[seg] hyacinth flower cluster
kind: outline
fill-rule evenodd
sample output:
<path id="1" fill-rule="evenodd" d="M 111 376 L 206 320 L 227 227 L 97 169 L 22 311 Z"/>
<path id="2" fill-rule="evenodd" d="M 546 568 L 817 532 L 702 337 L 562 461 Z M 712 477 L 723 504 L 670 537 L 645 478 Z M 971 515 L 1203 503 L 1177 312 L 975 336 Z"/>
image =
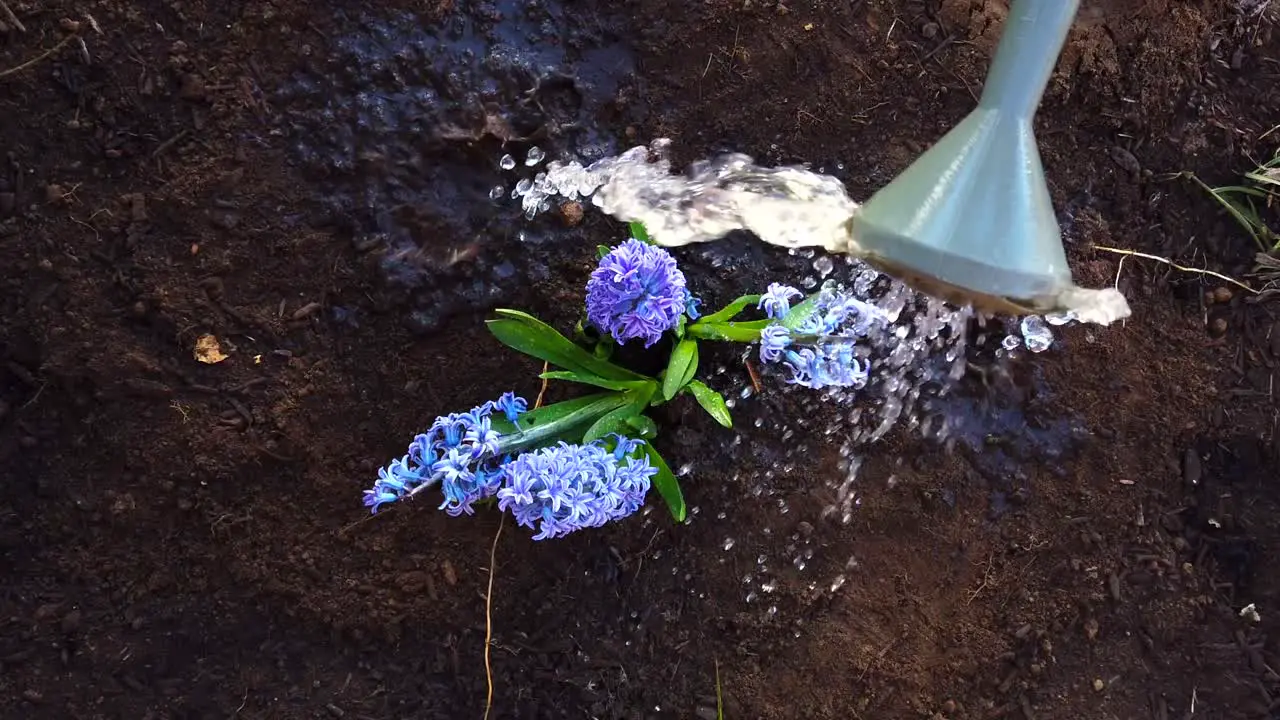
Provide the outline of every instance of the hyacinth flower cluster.
<path id="1" fill-rule="evenodd" d="M 698 315 L 698 301 L 688 292 L 684 274 L 678 269 L 676 261 L 666 250 L 633 237 L 613 249 L 603 249 L 599 264 L 592 274 L 586 288 L 586 316 L 591 325 L 610 336 L 620 345 L 639 338 L 647 349 L 657 343 L 663 334 L 676 328 L 685 315 L 694 320 Z"/>
<path id="2" fill-rule="evenodd" d="M 761 330 L 759 357 L 763 363 L 780 363 L 789 373 L 788 382 L 813 389 L 834 387 L 862 388 L 869 378 L 869 362 L 858 358 L 855 351 L 857 341 L 876 325 L 887 322 L 887 317 L 879 308 L 850 294 L 839 286 L 829 285 L 808 300 L 809 306 L 792 318 L 791 300 L 804 296 L 797 288 L 773 282 L 757 303 L 773 321 Z"/>
<path id="3" fill-rule="evenodd" d="M 365 503 L 375 514 L 380 506 L 415 494 L 438 484 L 445 497 L 440 507 L 451 515 L 472 514 L 475 502 L 495 496 L 501 483 L 503 457 L 499 446 L 500 434 L 493 429 L 491 414 L 495 410 L 501 410 L 509 422 L 516 423 L 527 408 L 527 402 L 513 393 L 505 393 L 496 401 L 489 401 L 465 413 L 453 413 L 437 418 L 426 432 L 415 436 L 403 458 L 393 460 L 379 471 L 379 476 L 372 489 L 365 491 Z"/>
<path id="4" fill-rule="evenodd" d="M 503 485 L 497 492 L 499 510 L 511 512 L 519 525 L 538 531 L 533 540 L 561 537 L 577 530 L 602 526 L 612 521 L 629 516 L 642 506 L 651 485 L 651 478 L 659 472 L 647 459 L 630 456 L 643 442 L 615 435 L 610 438 L 616 444 L 610 452 L 601 441 L 578 445 L 561 442 L 557 445 L 521 454 L 503 466 Z"/>
<path id="5" fill-rule="evenodd" d="M 538 449 L 520 450 L 521 441 L 531 437 L 537 443 L 545 434 L 521 431 L 519 422 L 527 407 L 526 401 L 510 393 L 465 412 L 438 417 L 428 431 L 415 437 L 406 455 L 382 468 L 373 488 L 365 491 L 365 503 L 375 514 L 382 505 L 410 497 L 428 488 L 438 485 L 445 500 L 439 507 L 452 516 L 473 513 L 476 504 L 496 497 L 498 509 L 510 512 L 520 526 L 537 530 L 534 540 L 562 537 L 578 530 L 599 527 L 632 514 L 643 505 L 658 469 L 645 457 L 632 456 L 645 442 L 614 434 L 580 445 L 563 442 Z M 504 434 L 494 429 L 491 414 L 499 409 L 516 432 Z"/>

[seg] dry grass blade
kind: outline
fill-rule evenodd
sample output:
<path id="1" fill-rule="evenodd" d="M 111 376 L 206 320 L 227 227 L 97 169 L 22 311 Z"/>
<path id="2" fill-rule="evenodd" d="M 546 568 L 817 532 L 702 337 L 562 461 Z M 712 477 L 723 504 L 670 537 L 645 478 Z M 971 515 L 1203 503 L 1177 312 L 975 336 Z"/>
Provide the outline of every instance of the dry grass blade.
<path id="1" fill-rule="evenodd" d="M 72 33 L 67 35 L 52 47 L 33 58 L 19 65 L 0 72 L 0 80 L 1 80 L 34 66 L 46 58 L 58 52 L 79 37 L 79 33 Z"/>

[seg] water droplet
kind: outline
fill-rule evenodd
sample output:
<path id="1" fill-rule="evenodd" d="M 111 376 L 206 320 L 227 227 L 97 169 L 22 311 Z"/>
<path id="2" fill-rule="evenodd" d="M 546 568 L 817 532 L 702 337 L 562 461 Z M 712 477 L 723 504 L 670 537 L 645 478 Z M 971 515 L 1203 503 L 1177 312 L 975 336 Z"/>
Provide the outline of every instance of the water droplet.
<path id="1" fill-rule="evenodd" d="M 514 196 L 517 197 L 528 195 L 533 188 L 533 181 L 527 178 L 523 178 L 517 182 L 514 191 Z"/>
<path id="2" fill-rule="evenodd" d="M 845 584 L 846 580 L 845 576 L 842 574 L 838 574 L 834 579 L 829 590 L 833 593 L 837 591 Z"/>
<path id="3" fill-rule="evenodd" d="M 500 159 L 499 166 L 504 170 L 513 170 L 516 166 L 516 160 L 512 155 L 506 154 Z"/>
<path id="4" fill-rule="evenodd" d="M 834 263 L 831 257 L 827 255 L 822 255 L 813 261 L 812 266 L 819 274 L 823 278 L 827 277 L 834 269 Z"/>
<path id="5" fill-rule="evenodd" d="M 534 146 L 529 149 L 526 157 L 525 164 L 527 167 L 531 167 L 535 166 L 544 160 L 546 156 L 545 152 L 538 146 Z"/>
<path id="6" fill-rule="evenodd" d="M 506 194 L 506 190 L 504 186 L 499 185 L 494 187 L 493 187 L 489 193 L 489 198 L 495 201 L 499 200 Z"/>
<path id="7" fill-rule="evenodd" d="M 1003 339 L 1001 344 L 1003 349 L 1010 351 L 1017 349 L 1022 346 L 1022 339 L 1016 335 L 1008 335 Z"/>
<path id="8" fill-rule="evenodd" d="M 1020 327 L 1027 349 L 1034 353 L 1044 352 L 1052 345 L 1053 339 L 1052 332 L 1040 316 L 1033 315 L 1022 318 Z"/>
<path id="9" fill-rule="evenodd" d="M 735 541 L 731 538 L 726 538 L 723 543 L 723 550 L 728 551 L 732 549 Z"/>
<path id="10" fill-rule="evenodd" d="M 1068 310 L 1064 312 L 1053 312 L 1047 313 L 1044 317 L 1045 321 L 1050 325 L 1055 326 L 1061 326 L 1073 321 L 1076 319 L 1076 312 Z"/>

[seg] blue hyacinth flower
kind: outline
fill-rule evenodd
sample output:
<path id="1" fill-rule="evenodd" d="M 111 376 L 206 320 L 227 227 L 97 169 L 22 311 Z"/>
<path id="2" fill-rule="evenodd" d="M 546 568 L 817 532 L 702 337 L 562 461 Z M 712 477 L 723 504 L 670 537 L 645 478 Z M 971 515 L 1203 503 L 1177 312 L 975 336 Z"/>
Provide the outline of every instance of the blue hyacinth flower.
<path id="1" fill-rule="evenodd" d="M 878 324 L 887 323 L 887 317 L 879 308 L 854 296 L 837 285 L 828 285 L 820 291 L 811 312 L 791 329 L 780 324 L 790 311 L 790 301 L 803 295 L 798 289 L 773 282 L 761 297 L 760 305 L 770 317 L 780 322 L 768 326 L 761 332 L 759 357 L 763 363 L 780 363 L 787 372 L 787 383 L 815 389 L 834 387 L 862 388 L 869 379 L 870 361 L 857 357 L 856 342 Z"/>
<path id="2" fill-rule="evenodd" d="M 375 514 L 382 505 L 399 500 L 438 484 L 445 498 L 440 507 L 451 515 L 472 514 L 474 502 L 492 497 L 497 493 L 502 475 L 500 467 L 505 458 L 498 456 L 501 434 L 493 429 L 491 415 L 496 410 L 502 411 L 513 424 L 527 408 L 527 401 L 507 392 L 499 400 L 487 402 L 465 413 L 455 413 L 437 418 L 426 432 L 415 436 L 404 457 L 392 461 L 381 470 L 373 488 L 364 491 L 364 502 Z"/>
<path id="3" fill-rule="evenodd" d="M 599 527 L 611 521 L 629 516 L 642 506 L 651 485 L 651 478 L 659 472 L 647 459 L 628 456 L 643 443 L 616 435 L 611 437 L 617 444 L 613 451 L 606 450 L 603 440 L 579 446 L 564 443 L 521 454 L 503 464 L 501 488 L 496 493 L 500 510 L 511 512 L 518 524 L 537 531 L 532 539 L 541 540 L 560 537 L 584 528 Z"/>
<path id="4" fill-rule="evenodd" d="M 689 310 L 690 298 L 683 273 L 678 269 L 674 258 L 664 249 L 631 238 L 604 256 L 588 281 L 586 304 L 588 321 L 599 330 L 609 334 L 619 344 L 635 339 L 642 339 L 648 348 L 657 342 L 663 333 L 675 327 L 681 315 Z"/>

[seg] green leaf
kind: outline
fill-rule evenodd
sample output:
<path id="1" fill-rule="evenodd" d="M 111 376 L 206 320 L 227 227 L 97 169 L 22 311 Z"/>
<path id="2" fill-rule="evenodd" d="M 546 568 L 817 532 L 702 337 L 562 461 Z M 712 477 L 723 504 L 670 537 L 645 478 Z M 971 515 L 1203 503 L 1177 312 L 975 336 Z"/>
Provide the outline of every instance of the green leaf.
<path id="1" fill-rule="evenodd" d="M 566 338 L 549 325 L 526 313 L 507 309 L 499 309 L 495 311 L 500 317 L 485 322 L 491 333 L 500 341 L 518 351 L 565 369 L 587 375 L 616 380 L 645 380 L 649 379 L 596 357 Z"/>
<path id="2" fill-rule="evenodd" d="M 597 258 L 602 259 L 606 256 L 611 252 L 611 248 L 605 245 L 597 245 Z"/>
<path id="3" fill-rule="evenodd" d="M 627 418 L 627 423 L 641 439 L 650 440 L 656 437 L 658 433 L 658 429 L 656 423 L 646 415 L 641 414 Z"/>
<path id="4" fill-rule="evenodd" d="M 738 315 L 749 306 L 757 304 L 761 296 L 759 294 L 742 296 L 736 299 L 719 311 L 710 315 L 705 316 L 698 321 L 698 323 L 708 323 L 712 324 L 731 320 Z"/>
<path id="5" fill-rule="evenodd" d="M 646 443 L 644 450 L 646 457 L 653 466 L 657 468 L 658 472 L 654 477 L 652 483 L 666 503 L 674 519 L 678 522 L 683 522 L 687 515 L 687 508 L 678 481 L 666 463 L 650 443 Z"/>
<path id="6" fill-rule="evenodd" d="M 590 443 L 612 434 L 627 436 L 631 427 L 627 421 L 626 413 L 632 412 L 631 406 L 627 406 L 608 414 L 598 420 L 589 427 L 582 438 L 584 443 Z"/>
<path id="7" fill-rule="evenodd" d="M 593 375 L 570 371 L 549 371 L 539 375 L 541 379 L 557 380 L 582 384 L 618 391 L 627 391 L 646 384 L 656 386 L 657 382 L 653 380 L 637 381 L 620 381 L 603 378 Z"/>
<path id="8" fill-rule="evenodd" d="M 795 330 L 817 311 L 821 293 L 819 292 L 813 294 L 797 305 L 791 308 L 787 315 L 782 319 L 781 324 L 789 330 Z"/>
<path id="9" fill-rule="evenodd" d="M 694 380 L 689 383 L 689 388 L 700 406 L 720 424 L 727 428 L 732 428 L 732 420 L 730 412 L 722 395 L 699 381 Z"/>
<path id="10" fill-rule="evenodd" d="M 686 329 L 688 322 L 688 316 L 682 313 L 678 319 L 674 331 L 677 339 L 682 339 L 685 337 Z"/>
<path id="11" fill-rule="evenodd" d="M 650 238 L 644 225 L 641 222 L 633 221 L 628 223 L 630 234 L 634 238 L 648 244 L 654 244 Z"/>
<path id="12" fill-rule="evenodd" d="M 603 416 L 589 427 L 583 437 L 583 443 L 589 443 L 613 433 L 626 436 L 629 427 L 628 420 L 641 414 L 656 391 L 656 382 L 648 387 L 637 388 L 624 394 L 627 404 Z"/>
<path id="13" fill-rule="evenodd" d="M 677 344 L 670 358 L 668 367 L 663 378 L 662 391 L 664 399 L 670 400 L 693 379 L 696 372 L 699 360 L 697 342 L 692 339 L 684 339 Z"/>
<path id="14" fill-rule="evenodd" d="M 689 337 L 711 340 L 747 343 L 757 342 L 763 329 L 773 323 L 773 320 L 761 320 L 757 321 L 739 322 L 696 323 L 690 326 L 686 332 Z"/>
<path id="15" fill-rule="evenodd" d="M 602 417 L 630 403 L 631 399 L 625 393 L 601 393 L 554 404 L 526 413 L 520 417 L 518 429 L 504 418 L 490 416 L 493 427 L 502 435 L 498 442 L 500 454 L 508 453 L 540 446 L 555 440 L 576 441 L 581 435 L 579 431 L 597 421 Z"/>

